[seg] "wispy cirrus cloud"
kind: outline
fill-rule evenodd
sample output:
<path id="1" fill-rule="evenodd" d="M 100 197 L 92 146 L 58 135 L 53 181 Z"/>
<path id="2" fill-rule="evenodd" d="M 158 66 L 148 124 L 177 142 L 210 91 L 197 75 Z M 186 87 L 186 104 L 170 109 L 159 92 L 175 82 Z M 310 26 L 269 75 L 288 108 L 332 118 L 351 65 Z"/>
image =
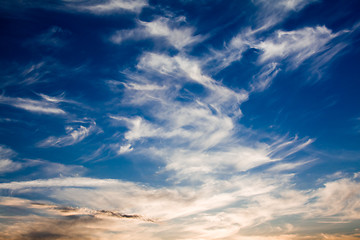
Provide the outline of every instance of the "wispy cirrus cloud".
<path id="1" fill-rule="evenodd" d="M 317 1 L 317 0 L 273 0 L 268 1 L 264 0 L 256 0 L 252 2 L 259 7 L 257 14 L 257 22 L 258 26 L 261 26 L 266 28 L 270 28 L 282 21 L 292 12 L 297 12 L 301 10 L 308 5 Z"/>
<path id="2" fill-rule="evenodd" d="M 325 26 L 316 26 L 314 27 L 307 27 L 290 31 L 278 30 L 273 31 L 269 36 L 264 39 L 260 35 L 267 29 L 264 27 L 260 27 L 254 30 L 250 29 L 246 29 L 241 32 L 230 40 L 229 44 L 222 50 L 214 52 L 214 57 L 223 56 L 219 62 L 211 57 L 208 64 L 214 64 L 213 60 L 220 66 L 220 70 L 229 66 L 232 62 L 240 60 L 244 52 L 250 48 L 258 50 L 257 66 L 258 65 L 263 67 L 258 74 L 253 76 L 253 80 L 249 84 L 250 91 L 263 91 L 269 87 L 272 81 L 281 70 L 291 71 L 297 68 L 306 61 L 311 61 L 312 67 L 308 70 L 314 75 L 321 76 L 321 70 L 326 64 L 330 62 L 348 45 L 348 41 L 343 41 L 339 42 L 338 38 L 347 35 L 348 31 L 346 30 L 335 32 Z M 226 59 L 223 55 L 228 56 Z"/>
<path id="3" fill-rule="evenodd" d="M 43 59 L 43 60 L 31 62 L 24 65 L 16 63 L 9 63 L 5 71 L 1 72 L 3 80 L 0 86 L 5 87 L 13 85 L 28 86 L 43 82 L 49 81 L 50 77 L 53 72 L 59 73 L 58 69 L 62 69 L 59 65 L 52 60 L 47 59 Z"/>
<path id="4" fill-rule="evenodd" d="M 100 1 L 94 0 L 83 2 L 85 1 L 71 0 L 61 0 L 59 1 L 51 2 L 43 1 L 27 2 L 15 1 L 4 4 L 3 8 L 9 12 L 10 10 L 14 11 L 23 9 L 24 8 L 29 8 L 33 7 L 45 9 L 55 9 L 65 11 L 77 11 L 88 12 L 94 14 L 108 14 L 115 13 L 132 12 L 139 13 L 144 7 L 148 6 L 148 0 L 112 0 Z"/>
<path id="5" fill-rule="evenodd" d="M 0 96 L 0 103 L 8 105 L 25 110 L 31 112 L 42 114 L 47 114 L 64 115 L 67 113 L 66 112 L 60 108 L 54 103 L 47 101 L 35 100 L 27 98 L 12 97 Z"/>
<path id="6" fill-rule="evenodd" d="M 21 167 L 22 169 L 22 164 L 18 162 L 14 162 L 14 161 L 10 159 L 16 155 L 16 154 L 13 150 L 3 145 L 0 145 L 0 174 L 4 174 L 9 172 L 13 172 L 19 170 Z"/>
<path id="7" fill-rule="evenodd" d="M 101 1 L 103 2 L 95 1 L 89 1 L 85 3 L 83 2 L 72 1 L 68 1 L 66 2 L 68 7 L 74 8 L 81 11 L 88 11 L 97 14 L 101 14 L 114 13 L 123 11 L 140 12 L 144 7 L 148 6 L 148 4 L 147 0 L 108 0 L 106 1 Z"/>
<path id="8" fill-rule="evenodd" d="M 8 173 L 9 172 L 13 172 L 18 170 L 23 166 L 19 163 L 17 163 L 9 159 L 0 159 L 0 174 Z"/>
<path id="9" fill-rule="evenodd" d="M 146 117 L 137 116 L 129 117 L 118 115 L 109 115 L 110 118 L 117 121 L 128 128 L 115 149 L 118 154 L 142 154 L 165 163 L 163 169 L 158 170 L 160 174 L 168 173 L 170 182 L 193 182 L 203 183 L 207 181 L 215 181 L 227 174 L 235 174 L 248 171 L 257 167 L 283 160 L 303 150 L 315 140 L 306 138 L 302 139 L 295 138 L 291 140 L 284 139 L 275 144 L 269 144 L 256 140 L 251 140 L 245 135 L 241 138 L 235 136 L 241 133 L 241 126 L 236 122 L 242 115 L 240 107 L 243 102 L 247 101 L 249 94 L 246 90 L 233 91 L 204 73 L 200 63 L 181 54 L 173 56 L 153 53 L 145 53 L 139 59 L 136 72 L 124 72 L 128 78 L 123 85 L 124 99 L 124 104 L 142 109 L 146 107 Z M 130 86 L 135 85 L 147 86 L 152 83 L 150 79 L 156 79 L 156 85 L 162 88 L 135 88 Z M 288 163 L 287 169 L 294 170 L 302 164 Z M 193 86 L 202 90 L 198 93 L 194 92 Z M 154 141 L 163 143 L 155 145 L 149 143 Z M 276 72 L 276 63 L 270 70 Z M 146 74 L 147 78 L 142 78 L 142 74 Z"/>
<path id="10" fill-rule="evenodd" d="M 167 43 L 172 46 L 179 50 L 182 50 L 204 40 L 204 37 L 200 35 L 195 35 L 195 29 L 191 27 L 187 26 L 181 26 L 178 21 L 163 17 L 159 17 L 152 21 L 146 22 L 142 21 L 138 21 L 138 25 L 135 29 L 125 30 L 120 30 L 114 33 L 110 38 L 113 43 L 120 44 L 124 41 L 129 40 L 138 40 L 146 38 L 152 38 L 156 41 L 156 38 L 162 38 L 166 39 Z"/>
<path id="11" fill-rule="evenodd" d="M 71 34 L 70 32 L 58 26 L 53 26 L 48 29 L 34 38 L 30 39 L 24 43 L 25 46 L 30 48 L 34 46 L 39 47 L 46 47 L 51 48 L 52 51 L 59 48 L 64 47 L 68 39 L 68 38 Z"/>
<path id="12" fill-rule="evenodd" d="M 204 38 L 199 35 L 194 35 L 194 29 L 190 27 L 185 27 L 175 28 L 170 25 L 169 19 L 161 17 L 151 22 L 140 22 L 145 27 L 145 31 L 149 33 L 150 35 L 154 36 L 165 37 L 171 45 L 178 49 L 181 49 L 187 46 L 200 42 Z"/>
<path id="13" fill-rule="evenodd" d="M 39 159 L 24 159 L 22 164 L 24 168 L 33 169 L 31 170 L 37 169 L 33 173 L 28 176 L 29 177 L 33 178 L 38 177 L 44 178 L 61 177 L 78 177 L 83 175 L 87 170 L 88 169 L 83 166 L 79 165 L 75 165 L 65 164 Z"/>
<path id="14" fill-rule="evenodd" d="M 326 50 L 326 44 L 339 34 L 335 34 L 324 26 L 318 26 L 316 27 L 307 27 L 302 29 L 291 31 L 278 31 L 271 37 L 263 41 L 258 44 L 256 44 L 257 48 L 263 51 L 261 55 L 259 60 L 260 62 L 273 61 L 277 59 L 287 59 L 290 63 L 293 68 L 298 66 L 307 59 L 315 54 Z"/>
<path id="15" fill-rule="evenodd" d="M 263 91 L 271 85 L 272 81 L 277 75 L 279 73 L 280 69 L 278 66 L 279 64 L 275 62 L 271 62 L 263 67 L 258 74 L 256 74 L 253 78 L 252 82 L 250 83 L 250 87 L 251 91 Z"/>
<path id="16" fill-rule="evenodd" d="M 96 125 L 95 121 L 91 121 L 88 125 L 90 125 L 88 127 L 81 125 L 79 125 L 76 129 L 72 126 L 68 126 L 65 128 L 67 135 L 60 137 L 56 137 L 52 136 L 38 143 L 39 148 L 40 147 L 63 147 L 73 145 L 82 141 L 91 134 L 100 129 L 96 127 Z"/>

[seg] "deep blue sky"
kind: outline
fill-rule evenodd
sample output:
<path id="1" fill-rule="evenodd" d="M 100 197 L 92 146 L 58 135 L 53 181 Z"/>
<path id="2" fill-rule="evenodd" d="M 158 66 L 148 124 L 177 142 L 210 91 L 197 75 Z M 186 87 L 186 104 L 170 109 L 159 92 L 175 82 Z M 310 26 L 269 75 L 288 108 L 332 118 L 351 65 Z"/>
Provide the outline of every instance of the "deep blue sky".
<path id="1" fill-rule="evenodd" d="M 125 0 L 95 1 L 4 1 L 0 4 L 0 184 L 1 202 L 0 239 L 112 239 L 215 239 L 353 239 L 359 238 L 360 200 L 360 110 L 359 47 L 360 33 L 359 4 L 357 0 L 337 1 L 333 0 L 165 1 Z M 26 224 L 30 219 L 35 227 Z"/>

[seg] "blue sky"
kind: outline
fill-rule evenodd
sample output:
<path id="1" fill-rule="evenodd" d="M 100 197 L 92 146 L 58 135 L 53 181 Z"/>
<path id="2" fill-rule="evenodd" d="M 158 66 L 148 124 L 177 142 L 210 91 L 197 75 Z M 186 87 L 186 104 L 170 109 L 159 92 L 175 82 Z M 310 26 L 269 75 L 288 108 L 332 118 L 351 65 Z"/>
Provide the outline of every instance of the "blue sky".
<path id="1" fill-rule="evenodd" d="M 278 239 L 358 239 L 360 235 L 360 115 L 359 74 L 360 6 L 357 0 L 338 1 L 329 0 L 169 1 L 123 0 L 95 1 L 60 0 L 56 1 L 4 1 L 0 4 L 0 74 L 1 78 L 0 113 L 0 239 L 155 239 L 225 239 L 265 240 Z"/>

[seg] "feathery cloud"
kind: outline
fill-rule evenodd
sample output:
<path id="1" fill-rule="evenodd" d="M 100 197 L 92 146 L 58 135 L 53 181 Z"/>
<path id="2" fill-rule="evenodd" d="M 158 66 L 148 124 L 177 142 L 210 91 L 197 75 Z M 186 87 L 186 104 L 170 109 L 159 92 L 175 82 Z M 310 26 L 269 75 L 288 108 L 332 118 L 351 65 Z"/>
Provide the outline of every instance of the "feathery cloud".
<path id="1" fill-rule="evenodd" d="M 26 98 L 21 98 L 17 97 L 17 98 L 2 96 L 0 96 L 0 103 L 8 105 L 28 111 L 43 114 L 49 114 L 62 115 L 66 114 L 66 112 L 58 107 L 56 104 L 46 101 L 35 100 Z"/>
<path id="2" fill-rule="evenodd" d="M 195 31 L 194 28 L 190 27 L 179 26 L 179 22 L 164 17 L 160 17 L 150 22 L 138 21 L 138 25 L 135 29 L 125 30 L 121 30 L 117 31 L 110 37 L 110 41 L 116 44 L 119 44 L 127 40 L 138 40 L 146 38 L 153 38 L 156 42 L 156 38 L 162 38 L 166 39 L 167 43 L 172 46 L 179 50 L 182 50 L 204 40 L 204 37 L 200 35 L 194 35 Z"/>
<path id="3" fill-rule="evenodd" d="M 3 145 L 0 145 L 0 174 L 8 173 L 9 172 L 13 172 L 19 170 L 21 167 L 22 169 L 22 164 L 18 162 L 15 162 L 12 160 L 10 158 L 15 156 L 16 154 L 13 150 Z"/>
<path id="4" fill-rule="evenodd" d="M 76 10 L 83 11 L 88 11 L 95 14 L 102 14 L 115 13 L 123 11 L 129 11 L 139 13 L 144 7 L 148 6 L 148 4 L 146 0 L 109 0 L 105 1 L 101 1 L 103 2 L 95 1 L 89 1 L 85 3 L 81 2 L 80 3 L 76 1 L 68 1 L 66 2 L 68 7 L 78 9 Z"/>
<path id="5" fill-rule="evenodd" d="M 44 140 L 39 143 L 38 144 L 39 147 L 63 147 L 73 145 L 78 143 L 82 141 L 91 134 L 98 130 L 95 121 L 91 121 L 88 127 L 87 127 L 80 125 L 79 127 L 75 128 L 71 126 L 66 126 L 66 131 L 67 135 L 61 137 L 57 137 L 51 136 Z"/>

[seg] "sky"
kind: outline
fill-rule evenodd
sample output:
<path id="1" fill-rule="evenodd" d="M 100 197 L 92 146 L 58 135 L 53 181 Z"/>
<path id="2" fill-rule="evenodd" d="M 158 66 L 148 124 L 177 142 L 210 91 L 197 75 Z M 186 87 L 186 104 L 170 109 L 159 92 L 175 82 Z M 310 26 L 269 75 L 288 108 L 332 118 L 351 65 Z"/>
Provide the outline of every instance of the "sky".
<path id="1" fill-rule="evenodd" d="M 148 240 L 343 240 L 360 239 L 360 14 L 360 3 L 356 0 L 173 0 L 89 0 L 0 0 L 0 240 L 111 240 L 115 239 Z"/>

